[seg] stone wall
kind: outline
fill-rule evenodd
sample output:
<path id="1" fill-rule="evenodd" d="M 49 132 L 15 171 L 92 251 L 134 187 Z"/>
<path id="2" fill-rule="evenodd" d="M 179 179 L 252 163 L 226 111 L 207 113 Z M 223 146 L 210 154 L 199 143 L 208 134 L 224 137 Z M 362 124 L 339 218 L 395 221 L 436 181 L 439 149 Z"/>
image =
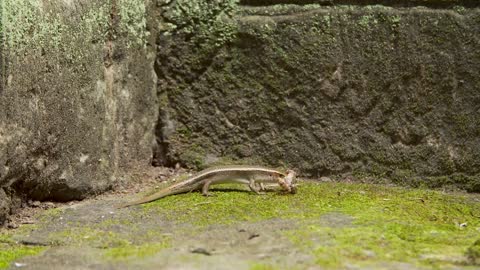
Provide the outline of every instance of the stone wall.
<path id="1" fill-rule="evenodd" d="M 195 7 L 178 0 L 169 6 L 161 17 L 168 26 L 159 33 L 156 71 L 159 79 L 159 98 L 163 103 L 157 128 L 158 151 L 155 158 L 160 165 L 179 162 L 192 167 L 201 167 L 224 162 L 254 162 L 296 168 L 302 175 L 313 177 L 347 175 L 359 178 L 386 179 L 405 184 L 435 187 L 449 185 L 480 192 L 480 10 L 467 1 L 422 1 L 436 8 L 409 5 L 391 7 L 379 5 L 333 5 L 305 4 L 273 5 L 275 1 L 240 1 L 240 4 L 257 4 L 235 6 L 235 1 L 223 1 L 223 7 L 208 1 L 198 1 Z"/>
<path id="2" fill-rule="evenodd" d="M 456 6 L 467 7 L 478 7 L 478 1 L 474 0 L 239 0 L 240 5 L 251 6 L 263 6 L 283 4 L 303 5 L 316 4 L 327 6 L 342 5 L 353 5 L 357 6 L 372 5 L 377 5 L 397 7 L 401 8 L 423 6 L 433 8 L 451 8 Z"/>
<path id="3" fill-rule="evenodd" d="M 1 2 L 0 143 L 0 223 L 25 201 L 49 199 L 63 201 L 79 199 L 108 190 L 122 182 L 131 165 L 150 162 L 153 141 L 154 164 L 172 166 L 179 163 L 188 167 L 199 168 L 218 163 L 254 163 L 295 168 L 305 177 L 335 176 L 393 180 L 398 183 L 434 187 L 447 185 L 480 192 L 480 10 L 477 1 L 462 0 L 330 1 L 234 0 L 209 1 L 205 0 L 108 0 L 100 1 L 78 0 L 51 1 L 29 0 L 5 0 Z"/>
<path id="4" fill-rule="evenodd" d="M 0 98 L 0 222 L 26 200 L 53 200 L 64 201 L 80 199 L 110 189 L 122 180 L 123 172 L 131 165 L 139 162 L 148 163 L 150 158 L 153 126 L 156 118 L 156 79 L 153 69 L 154 54 L 150 53 L 149 36 L 146 23 L 146 2 L 137 0 L 83 1 L 4 0 L 2 6 L 3 59 Z"/>

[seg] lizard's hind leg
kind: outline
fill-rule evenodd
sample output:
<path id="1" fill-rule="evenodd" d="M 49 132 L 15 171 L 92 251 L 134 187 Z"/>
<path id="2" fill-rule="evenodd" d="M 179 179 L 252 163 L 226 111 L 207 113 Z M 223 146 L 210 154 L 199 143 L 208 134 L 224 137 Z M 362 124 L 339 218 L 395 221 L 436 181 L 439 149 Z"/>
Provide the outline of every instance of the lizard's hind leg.
<path id="1" fill-rule="evenodd" d="M 202 195 L 205 196 L 212 196 L 212 195 L 211 192 L 210 194 L 208 190 L 211 183 L 211 181 L 207 181 L 203 184 L 202 189 Z"/>

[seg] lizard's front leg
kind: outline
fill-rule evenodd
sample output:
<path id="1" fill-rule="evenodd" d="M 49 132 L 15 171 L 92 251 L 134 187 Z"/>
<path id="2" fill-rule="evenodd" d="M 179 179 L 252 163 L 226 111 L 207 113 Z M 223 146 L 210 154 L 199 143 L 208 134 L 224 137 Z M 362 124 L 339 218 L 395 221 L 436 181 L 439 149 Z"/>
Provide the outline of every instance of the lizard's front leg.
<path id="1" fill-rule="evenodd" d="M 261 183 L 258 183 L 259 190 L 263 192 L 267 191 L 266 190 L 266 188 L 264 184 L 265 183 L 260 182 Z"/>
<path id="2" fill-rule="evenodd" d="M 255 178 L 250 178 L 249 181 L 249 186 L 250 190 L 254 192 L 259 195 L 261 195 L 265 194 L 264 192 L 260 192 L 260 190 L 257 186 L 256 188 L 256 183 L 254 179 Z"/>

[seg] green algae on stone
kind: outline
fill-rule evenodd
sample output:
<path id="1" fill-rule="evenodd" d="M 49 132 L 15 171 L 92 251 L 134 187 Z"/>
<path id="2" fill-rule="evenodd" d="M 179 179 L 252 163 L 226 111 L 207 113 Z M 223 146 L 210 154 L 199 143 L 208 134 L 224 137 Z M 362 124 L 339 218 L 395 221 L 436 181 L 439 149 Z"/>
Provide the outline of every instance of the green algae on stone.
<path id="1" fill-rule="evenodd" d="M 318 217 L 328 212 L 336 211 L 354 215 L 360 220 L 368 220 L 375 216 L 382 218 L 396 219 L 427 220 L 444 224 L 454 227 L 456 223 L 471 222 L 475 224 L 479 222 L 468 213 L 476 208 L 465 197 L 445 194 L 436 191 L 360 184 L 328 183 L 315 184 L 310 182 L 300 182 L 298 194 L 294 195 L 274 192 L 268 192 L 267 195 L 258 196 L 250 192 L 245 186 L 235 185 L 220 185 L 212 187 L 212 197 L 205 197 L 196 192 L 171 196 L 143 205 L 146 211 L 157 211 L 177 221 L 185 219 L 196 221 L 204 220 L 206 225 L 217 223 L 229 223 L 250 220 L 255 221 L 277 217 L 299 219 Z"/>
<path id="2" fill-rule="evenodd" d="M 150 33 L 146 31 L 146 1 L 142 0 L 119 0 L 120 12 L 120 30 L 123 34 L 127 36 L 127 47 L 135 46 L 144 48 L 146 45 L 148 37 Z"/>
<path id="3" fill-rule="evenodd" d="M 474 265 L 480 265 L 480 239 L 478 239 L 467 249 L 466 254 L 467 257 L 470 263 Z"/>
<path id="4" fill-rule="evenodd" d="M 103 257 L 108 260 L 120 260 L 141 258 L 153 255 L 163 249 L 170 246 L 169 237 L 153 230 L 140 232 L 139 225 L 128 219 L 122 219 L 110 218 L 94 224 L 88 225 L 72 222 L 64 229 L 54 232 L 48 233 L 48 240 L 51 245 L 62 246 L 66 245 L 79 247 L 86 246 L 102 249 Z M 128 227 L 128 230 L 118 230 L 118 228 Z"/>
<path id="5" fill-rule="evenodd" d="M 235 30 L 236 26 L 228 20 L 235 12 L 237 6 L 238 0 L 215 1 L 207 1 L 203 0 L 199 1 L 177 0 L 169 8 L 168 12 L 164 15 L 172 25 L 173 33 L 180 35 L 191 35 L 192 42 L 200 46 L 215 47 L 219 47 L 231 41 L 235 36 L 236 32 Z"/>
<path id="6" fill-rule="evenodd" d="M 11 239 L 10 235 L 4 234 L 3 231 L 0 235 L 0 269 L 6 269 L 13 262 L 25 256 L 29 256 L 37 254 L 46 249 L 44 247 L 37 247 L 27 246 L 15 243 L 15 241 Z"/>
<path id="7" fill-rule="evenodd" d="M 104 251 L 105 258 L 112 260 L 125 260 L 137 258 L 144 258 L 155 254 L 170 246 L 168 241 L 163 241 L 159 243 L 147 243 L 140 245 L 134 245 L 130 244 L 118 247 L 109 248 Z"/>
<path id="8" fill-rule="evenodd" d="M 84 226 L 80 227 L 72 224 L 67 229 L 52 233 L 49 236 L 49 240 L 52 245 L 67 245 L 77 246 L 88 245 L 93 247 L 104 248 L 115 247 L 122 246 L 130 244 L 129 240 L 114 232 Z"/>
<path id="9" fill-rule="evenodd" d="M 269 264 L 259 263 L 254 263 L 250 266 L 249 270 L 274 270 L 278 269 L 277 267 Z"/>
<path id="10" fill-rule="evenodd" d="M 434 191 L 412 189 L 392 188 L 377 186 L 353 186 L 344 190 L 344 194 L 340 193 L 337 201 L 331 201 L 332 210 L 348 214 L 355 218 L 352 227 L 340 228 L 332 228 L 327 226 L 307 225 L 288 233 L 295 245 L 302 247 L 305 251 L 312 250 L 320 266 L 335 268 L 342 267 L 345 262 L 368 265 L 379 261 L 400 262 L 405 262 L 439 268 L 465 263 L 463 252 L 471 242 L 472 237 L 476 236 L 480 227 L 480 222 L 475 211 L 479 211 L 480 203 L 469 201 L 466 197 L 444 194 Z M 313 239 L 323 238 L 323 244 L 316 243 Z M 343 195 L 354 199 L 342 199 Z"/>
<path id="11" fill-rule="evenodd" d="M 152 211 L 163 215 L 165 219 L 178 223 L 187 222 L 203 227 L 214 224 L 231 224 L 242 221 L 254 221 L 274 218 L 281 215 L 282 210 L 287 210 L 287 205 L 283 205 L 278 204 L 283 196 L 272 193 L 266 196 L 259 196 L 250 192 L 245 186 L 237 185 L 215 185 L 210 191 L 213 196 L 209 197 L 204 197 L 200 193 L 196 192 L 171 196 L 143 205 L 144 210 L 148 212 Z"/>
<path id="12" fill-rule="evenodd" d="M 467 263 L 465 252 L 471 244 L 471 239 L 477 236 L 480 228 L 480 204 L 463 194 L 445 194 L 438 191 L 360 184 L 300 182 L 298 193 L 294 195 L 284 195 L 273 192 L 260 196 L 253 194 L 245 187 L 233 185 L 218 186 L 212 190 L 213 197 L 205 198 L 196 192 L 168 197 L 142 206 L 146 213 L 154 213 L 171 222 L 181 224 L 192 224 L 201 228 L 217 224 L 239 224 L 243 222 L 254 222 L 279 218 L 299 222 L 299 228 L 285 233 L 296 247 L 315 257 L 316 265 L 334 268 L 342 267 L 345 262 L 361 265 L 372 266 L 379 262 L 395 263 L 404 262 L 414 265 L 437 268 L 450 267 Z M 318 222 L 326 215 L 331 213 L 337 213 L 353 218 L 348 224 L 331 224 L 325 225 Z M 475 246 L 469 249 L 470 254 L 475 254 Z"/>
<path id="13" fill-rule="evenodd" d="M 110 14 L 112 9 L 118 9 L 119 22 L 117 34 L 127 37 L 126 43 L 127 47 L 145 47 L 147 38 L 149 34 L 146 30 L 146 15 L 145 0 L 120 0 L 117 8 L 111 1 L 101 1 L 83 6 L 81 18 L 74 16 L 62 16 L 62 12 L 77 12 L 78 7 L 69 2 L 61 3 L 50 3 L 46 4 L 38 0 L 4 0 L 2 15 L 3 23 L 2 32 L 6 38 L 7 47 L 12 52 L 20 52 L 27 49 L 44 50 L 54 50 L 58 57 L 63 56 L 70 61 L 81 61 L 81 58 L 87 55 L 91 44 L 103 43 L 110 23 Z M 92 42 L 88 46 L 78 46 L 78 44 L 85 44 L 85 40 Z"/>
<path id="14" fill-rule="evenodd" d="M 57 219 L 65 212 L 65 208 L 57 207 L 58 208 L 53 208 L 45 210 L 45 211 L 40 214 L 39 214 L 38 218 L 40 221 L 44 221 Z"/>

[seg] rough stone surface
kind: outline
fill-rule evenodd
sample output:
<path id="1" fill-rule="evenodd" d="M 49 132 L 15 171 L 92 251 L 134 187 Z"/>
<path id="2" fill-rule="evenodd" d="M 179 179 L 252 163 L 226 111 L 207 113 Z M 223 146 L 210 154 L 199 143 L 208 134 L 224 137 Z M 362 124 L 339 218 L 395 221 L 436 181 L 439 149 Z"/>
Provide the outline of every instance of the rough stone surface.
<path id="1" fill-rule="evenodd" d="M 5 220 L 7 217 L 9 213 L 10 207 L 10 200 L 7 196 L 3 189 L 0 189 L 0 220 Z"/>
<path id="2" fill-rule="evenodd" d="M 333 5 L 379 5 L 401 7 L 426 6 L 436 8 L 441 8 L 459 6 L 478 7 L 479 3 L 475 0 L 240 0 L 240 4 L 244 5 L 259 6 L 269 5 L 284 4 L 306 5 L 310 4 Z"/>
<path id="3" fill-rule="evenodd" d="M 122 172 L 132 164 L 149 161 L 152 142 L 156 136 L 154 165 L 171 165 L 179 163 L 192 167 L 203 167 L 209 164 L 242 159 L 248 161 L 296 168 L 305 176 L 331 176 L 345 174 L 393 179 L 401 183 L 434 187 L 452 185 L 472 191 L 479 191 L 480 85 L 480 14 L 478 1 L 460 0 L 337 1 L 229 0 L 220 1 L 160 0 L 68 1 L 52 2 L 36 0 L 5 0 L 0 2 L 0 177 L 1 199 L 0 222 L 25 200 L 76 200 L 107 190 L 124 180 Z"/>
<path id="4" fill-rule="evenodd" d="M 123 0 L 113 1 L 64 1 L 48 3 L 36 0 L 17 1 L 7 0 L 2 2 L 2 34 L 5 39 L 2 43 L 2 90 L 0 94 L 0 187 L 9 190 L 10 195 L 25 199 L 66 201 L 80 199 L 107 190 L 121 181 L 122 173 L 131 163 L 149 161 L 153 126 L 156 117 L 155 96 L 155 75 L 153 71 L 153 58 L 148 53 L 145 22 L 146 12 L 144 1 Z M 0 214 L 0 224 L 5 217 Z"/>
<path id="5" fill-rule="evenodd" d="M 324 176 L 350 174 L 392 179 L 400 183 L 436 187 L 449 185 L 480 192 L 480 92 L 480 12 L 478 8 L 433 9 L 420 7 L 410 8 L 396 8 L 380 6 L 340 6 L 336 7 L 283 5 L 258 7 L 240 6 L 235 14 L 212 12 L 200 15 L 192 11 L 191 16 L 202 22 L 190 31 L 189 20 L 177 20 L 175 5 L 183 4 L 177 0 L 163 15 L 162 19 L 176 26 L 164 30 L 158 35 L 157 72 L 159 79 L 159 99 L 165 102 L 157 128 L 157 140 L 166 145 L 156 153 L 162 163 L 180 162 L 189 166 L 200 167 L 220 161 L 242 158 L 272 165 L 294 167 L 307 176 Z M 228 29 L 230 36 L 218 35 L 215 29 Z"/>

